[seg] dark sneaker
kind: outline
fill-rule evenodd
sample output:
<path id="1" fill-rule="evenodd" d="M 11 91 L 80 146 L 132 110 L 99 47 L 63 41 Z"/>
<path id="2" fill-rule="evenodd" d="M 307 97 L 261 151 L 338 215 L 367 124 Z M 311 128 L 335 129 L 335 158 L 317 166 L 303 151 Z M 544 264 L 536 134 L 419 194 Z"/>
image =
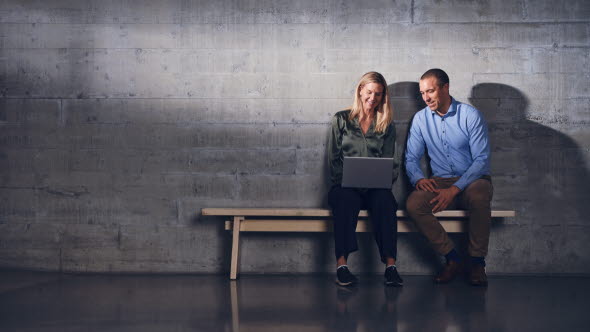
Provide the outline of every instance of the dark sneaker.
<path id="1" fill-rule="evenodd" d="M 358 280 L 349 270 L 347 266 L 341 266 L 341 267 L 337 269 L 337 276 L 336 283 L 341 286 L 348 286 L 354 284 L 358 282 Z"/>
<path id="2" fill-rule="evenodd" d="M 385 284 L 388 286 L 393 286 L 398 287 L 403 286 L 403 281 L 401 277 L 399 275 L 395 266 L 391 266 L 387 268 L 386 269 L 384 274 L 385 280 Z"/>

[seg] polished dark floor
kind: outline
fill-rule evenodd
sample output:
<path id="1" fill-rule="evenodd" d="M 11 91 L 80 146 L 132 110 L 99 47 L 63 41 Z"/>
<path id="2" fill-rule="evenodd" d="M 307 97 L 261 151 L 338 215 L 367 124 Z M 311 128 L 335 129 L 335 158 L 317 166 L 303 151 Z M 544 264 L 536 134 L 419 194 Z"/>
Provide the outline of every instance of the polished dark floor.
<path id="1" fill-rule="evenodd" d="M 231 283 L 226 276 L 152 276 L 77 275 L 0 271 L 0 331 L 277 331 L 579 331 L 590 332 L 590 277 L 491 277 L 489 288 L 474 288 L 459 280 L 447 285 L 433 285 L 429 276 L 404 276 L 406 285 L 402 288 L 384 288 L 380 275 L 362 276 L 361 283 L 352 289 L 335 286 L 332 276 L 293 275 L 289 276 L 242 276 L 240 280 Z"/>

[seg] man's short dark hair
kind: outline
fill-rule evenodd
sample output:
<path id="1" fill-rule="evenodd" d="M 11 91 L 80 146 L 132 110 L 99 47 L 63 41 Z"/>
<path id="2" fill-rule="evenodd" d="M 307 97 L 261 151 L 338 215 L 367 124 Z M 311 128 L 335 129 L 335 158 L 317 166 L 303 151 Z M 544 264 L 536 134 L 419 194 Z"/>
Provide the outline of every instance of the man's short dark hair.
<path id="1" fill-rule="evenodd" d="M 442 87 L 446 84 L 449 84 L 449 77 L 442 69 L 434 68 L 427 71 L 421 76 L 420 80 L 431 77 L 435 77 L 436 78 L 438 82 L 440 87 Z"/>

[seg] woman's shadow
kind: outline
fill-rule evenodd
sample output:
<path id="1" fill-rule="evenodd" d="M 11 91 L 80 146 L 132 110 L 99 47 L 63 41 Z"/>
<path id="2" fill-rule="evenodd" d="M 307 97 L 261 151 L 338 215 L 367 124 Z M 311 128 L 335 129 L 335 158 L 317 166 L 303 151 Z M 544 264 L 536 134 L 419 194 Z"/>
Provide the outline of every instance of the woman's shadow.
<path id="1" fill-rule="evenodd" d="M 396 141 L 395 157 L 396 161 L 399 165 L 399 175 L 394 187 L 394 193 L 400 209 L 405 209 L 405 204 L 407 197 L 413 188 L 406 175 L 404 160 L 407 137 L 413 116 L 420 110 L 427 106 L 422 99 L 419 90 L 419 86 L 417 82 L 398 82 L 388 86 L 391 102 L 394 112 L 394 120 L 397 134 Z M 427 160 L 422 160 L 422 168 L 425 174 L 430 174 L 430 171 Z"/>
<path id="2" fill-rule="evenodd" d="M 390 99 L 394 112 L 394 119 L 396 130 L 396 150 L 395 157 L 396 161 L 399 165 L 399 175 L 393 189 L 394 195 L 398 203 L 399 209 L 405 210 L 407 198 L 413 189 L 413 187 L 406 175 L 404 159 L 406 148 L 407 137 L 414 115 L 420 110 L 426 107 L 419 90 L 419 85 L 417 82 L 406 81 L 402 82 L 397 82 L 388 86 Z M 415 233 L 400 233 L 398 236 L 398 252 L 404 252 L 411 257 L 404 257 L 405 267 L 405 271 L 414 273 L 421 272 L 424 268 L 418 267 L 424 264 L 426 269 L 430 269 L 432 273 L 439 262 L 439 258 L 430 247 L 426 240 L 421 234 Z M 430 177 L 431 171 L 429 165 L 429 160 L 426 155 L 421 162 L 421 167 L 425 175 Z"/>

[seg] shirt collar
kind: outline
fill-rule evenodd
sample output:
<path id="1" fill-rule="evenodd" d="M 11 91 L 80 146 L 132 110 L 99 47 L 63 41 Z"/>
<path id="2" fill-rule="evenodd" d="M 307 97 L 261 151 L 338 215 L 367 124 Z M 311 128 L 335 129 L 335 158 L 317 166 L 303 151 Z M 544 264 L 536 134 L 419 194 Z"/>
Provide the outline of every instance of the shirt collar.
<path id="1" fill-rule="evenodd" d="M 457 110 L 457 104 L 456 100 L 452 97 L 451 98 L 451 104 L 448 111 L 443 117 L 447 117 L 455 114 Z M 432 110 L 427 106 L 428 110 L 430 110 L 431 114 L 433 115 L 437 115 L 439 114 Z"/>
<path id="2" fill-rule="evenodd" d="M 376 125 L 377 116 L 375 115 L 367 131 L 364 135 L 368 135 L 370 132 L 374 131 L 374 128 Z M 359 118 L 358 116 L 353 119 L 352 123 L 362 132 L 362 129 L 360 123 Z"/>

